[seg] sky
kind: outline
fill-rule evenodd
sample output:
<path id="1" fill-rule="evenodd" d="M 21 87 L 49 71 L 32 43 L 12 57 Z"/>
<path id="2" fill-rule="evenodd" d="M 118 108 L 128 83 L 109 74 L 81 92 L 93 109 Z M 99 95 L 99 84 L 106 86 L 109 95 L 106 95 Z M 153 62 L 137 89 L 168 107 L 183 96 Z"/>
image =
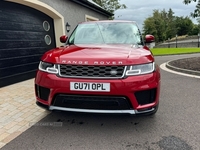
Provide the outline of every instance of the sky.
<path id="1" fill-rule="evenodd" d="M 160 10 L 160 11 L 164 9 L 167 11 L 171 8 L 174 13 L 175 16 L 184 16 L 182 17 L 190 16 L 190 13 L 194 11 L 196 4 L 195 2 L 190 3 L 192 4 L 187 5 L 183 4 L 183 0 L 120 0 L 121 5 L 122 4 L 124 4 L 128 7 L 126 9 L 122 9 L 115 11 L 115 20 L 127 20 L 136 21 L 140 29 L 142 30 L 143 24 L 145 19 L 152 16 L 153 12 L 153 10 Z M 197 23 L 196 19 L 191 18 L 191 19 L 195 24 Z"/>

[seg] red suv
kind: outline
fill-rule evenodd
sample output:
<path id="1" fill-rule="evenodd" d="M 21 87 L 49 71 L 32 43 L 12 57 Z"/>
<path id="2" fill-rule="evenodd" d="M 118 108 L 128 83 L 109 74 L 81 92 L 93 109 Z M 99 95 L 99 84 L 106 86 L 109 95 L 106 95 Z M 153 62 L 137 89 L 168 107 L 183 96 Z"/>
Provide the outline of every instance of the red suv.
<path id="1" fill-rule="evenodd" d="M 77 25 L 77 26 L 69 38 L 66 36 L 61 36 L 60 41 L 67 44 L 64 46 L 50 50 L 43 55 L 41 59 L 35 80 L 35 92 L 38 105 L 49 110 L 58 110 L 79 112 L 100 113 L 117 113 L 140 114 L 155 114 L 158 108 L 160 88 L 160 73 L 159 68 L 156 64 L 150 49 L 144 44 L 153 42 L 155 38 L 151 35 L 146 35 L 144 42 L 140 32 L 135 22 L 129 21 L 95 21 L 93 22 L 84 22 Z"/>

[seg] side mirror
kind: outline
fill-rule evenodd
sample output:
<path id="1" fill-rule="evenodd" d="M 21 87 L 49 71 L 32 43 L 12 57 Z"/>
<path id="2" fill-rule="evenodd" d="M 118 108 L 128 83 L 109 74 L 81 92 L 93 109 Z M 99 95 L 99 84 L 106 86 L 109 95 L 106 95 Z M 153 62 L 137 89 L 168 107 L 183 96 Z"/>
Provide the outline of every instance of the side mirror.
<path id="1" fill-rule="evenodd" d="M 66 35 L 64 35 L 60 37 L 60 42 L 62 43 L 66 43 L 66 42 L 68 38 Z"/>
<path id="2" fill-rule="evenodd" d="M 145 38 L 145 43 L 151 43 L 155 41 L 155 39 L 153 35 L 146 35 Z"/>

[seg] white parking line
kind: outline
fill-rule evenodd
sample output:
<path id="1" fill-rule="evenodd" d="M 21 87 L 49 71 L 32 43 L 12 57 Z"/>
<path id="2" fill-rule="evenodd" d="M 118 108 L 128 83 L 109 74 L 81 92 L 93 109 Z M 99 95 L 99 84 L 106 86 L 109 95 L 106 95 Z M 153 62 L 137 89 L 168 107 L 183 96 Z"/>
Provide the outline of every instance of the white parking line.
<path id="1" fill-rule="evenodd" d="M 175 71 L 171 70 L 167 68 L 166 67 L 166 63 L 164 63 L 160 65 L 160 67 L 161 69 L 166 71 L 172 73 L 184 76 L 196 78 L 200 78 L 200 76 L 192 75 L 188 74 Z"/>

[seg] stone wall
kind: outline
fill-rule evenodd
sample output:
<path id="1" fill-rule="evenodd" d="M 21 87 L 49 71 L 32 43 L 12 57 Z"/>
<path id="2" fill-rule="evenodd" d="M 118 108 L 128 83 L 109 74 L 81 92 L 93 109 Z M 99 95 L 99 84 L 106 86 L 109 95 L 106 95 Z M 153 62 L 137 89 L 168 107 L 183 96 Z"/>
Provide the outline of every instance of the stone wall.
<path id="1" fill-rule="evenodd" d="M 198 42 L 183 42 L 185 43 L 181 42 L 183 43 L 177 43 L 177 47 L 179 48 L 182 47 L 180 48 L 187 47 L 198 47 Z M 174 43 L 166 43 L 160 44 L 155 46 L 154 48 L 175 48 L 176 47 L 176 43 L 172 42 Z"/>

